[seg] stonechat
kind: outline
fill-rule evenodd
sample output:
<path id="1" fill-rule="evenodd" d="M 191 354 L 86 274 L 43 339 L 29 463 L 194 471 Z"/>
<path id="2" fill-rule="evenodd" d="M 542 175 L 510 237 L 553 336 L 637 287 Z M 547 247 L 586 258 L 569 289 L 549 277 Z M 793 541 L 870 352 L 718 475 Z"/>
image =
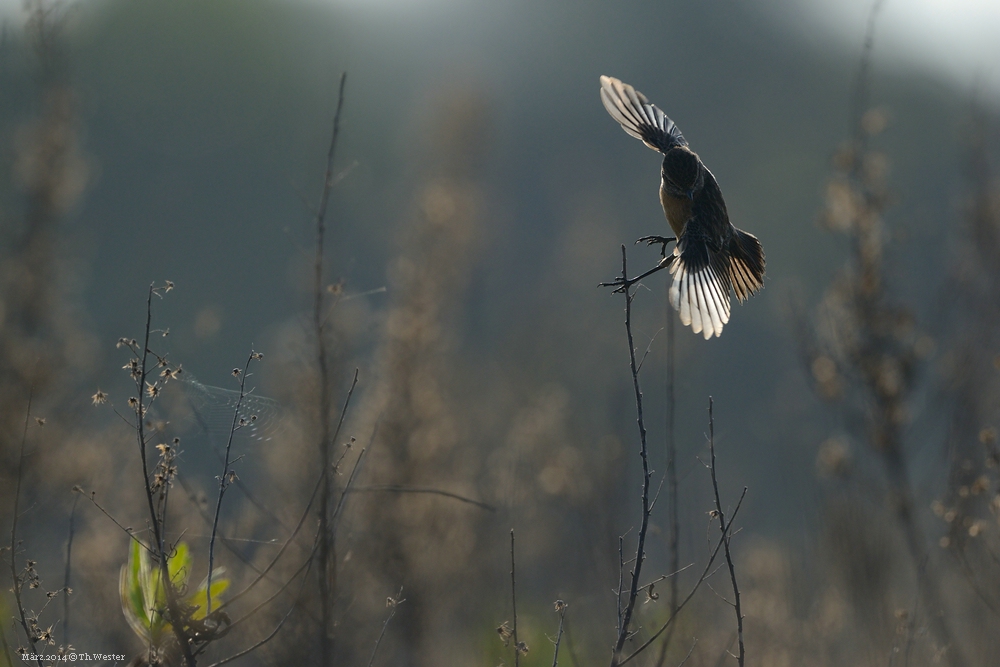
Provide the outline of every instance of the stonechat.
<path id="1" fill-rule="evenodd" d="M 600 94 L 605 108 L 627 133 L 662 154 L 660 199 L 666 218 L 676 237 L 650 236 L 638 239 L 650 245 L 662 243 L 662 260 L 656 267 L 636 278 L 616 281 L 615 285 L 628 286 L 661 268 L 669 268 L 673 278 L 668 297 L 684 325 L 708 339 L 720 335 L 730 316 L 730 290 L 743 302 L 762 288 L 765 269 L 764 253 L 758 238 L 731 225 L 721 190 L 714 176 L 689 146 L 676 124 L 637 90 L 615 78 L 602 75 Z M 668 258 L 666 248 L 669 242 L 676 242 L 673 252 Z"/>

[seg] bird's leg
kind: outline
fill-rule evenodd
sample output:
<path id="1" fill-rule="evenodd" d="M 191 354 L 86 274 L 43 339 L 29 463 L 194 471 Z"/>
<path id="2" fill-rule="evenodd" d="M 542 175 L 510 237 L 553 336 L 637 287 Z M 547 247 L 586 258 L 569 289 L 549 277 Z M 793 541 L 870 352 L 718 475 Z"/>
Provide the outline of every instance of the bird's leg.
<path id="1" fill-rule="evenodd" d="M 669 257 L 664 256 L 658 264 L 651 269 L 634 278 L 630 279 L 619 277 L 613 281 L 599 284 L 600 287 L 615 287 L 612 293 L 624 292 L 636 283 L 658 271 L 671 265 L 674 259 L 673 255 Z"/>
<path id="2" fill-rule="evenodd" d="M 638 239 L 635 243 L 638 244 L 644 241 L 649 246 L 657 244 L 661 244 L 661 257 L 666 257 L 666 248 L 668 243 L 675 242 L 678 240 L 674 237 L 666 237 L 653 235 L 651 236 L 645 236 Z"/>

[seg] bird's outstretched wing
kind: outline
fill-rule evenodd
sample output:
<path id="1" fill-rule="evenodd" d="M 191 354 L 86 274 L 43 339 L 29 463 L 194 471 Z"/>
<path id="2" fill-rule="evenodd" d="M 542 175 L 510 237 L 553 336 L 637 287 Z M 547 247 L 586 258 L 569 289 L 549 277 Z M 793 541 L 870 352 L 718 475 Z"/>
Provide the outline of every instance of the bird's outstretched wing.
<path id="1" fill-rule="evenodd" d="M 649 147 L 663 153 L 676 146 L 686 146 L 688 143 L 675 123 L 661 110 L 649 102 L 645 96 L 631 86 L 613 77 L 601 76 L 601 96 L 603 104 L 611 116 L 618 122 L 628 134 L 643 141 Z"/>

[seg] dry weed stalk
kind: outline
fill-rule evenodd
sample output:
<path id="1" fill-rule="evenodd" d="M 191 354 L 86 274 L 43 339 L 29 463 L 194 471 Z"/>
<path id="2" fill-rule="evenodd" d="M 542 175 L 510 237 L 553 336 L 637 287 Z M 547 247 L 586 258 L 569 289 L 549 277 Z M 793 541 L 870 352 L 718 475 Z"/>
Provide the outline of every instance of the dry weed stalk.
<path id="1" fill-rule="evenodd" d="M 457 580 L 471 575 L 482 512 L 472 508 L 493 509 L 491 505 L 471 499 L 472 482 L 481 471 L 482 462 L 465 439 L 467 418 L 453 392 L 455 359 L 459 344 L 454 318 L 474 265 L 482 195 L 479 181 L 489 124 L 485 99 L 463 91 L 444 96 L 426 133 L 428 142 L 420 156 L 427 178 L 417 191 L 417 211 L 394 234 L 400 253 L 390 267 L 389 290 L 393 300 L 386 314 L 384 338 L 376 354 L 379 365 L 377 384 L 366 409 L 369 415 L 381 415 L 378 440 L 379 456 L 368 469 L 374 483 L 357 488 L 365 492 L 364 523 L 375 528 L 370 542 L 358 547 L 358 576 L 370 581 L 370 587 L 394 587 L 406 582 L 408 603 L 400 608 L 393 622 L 399 648 L 413 664 L 438 664 L 443 646 L 431 639 L 434 626 L 451 627 L 459 619 L 447 617 L 458 609 L 469 590 Z"/>
<path id="2" fill-rule="evenodd" d="M 320 637 L 322 666 L 332 664 L 335 648 L 333 608 L 337 585 L 337 572 L 335 538 L 331 524 L 331 503 L 333 495 L 332 462 L 334 442 L 332 435 L 332 385 L 325 325 L 328 315 L 324 296 L 329 291 L 324 289 L 324 242 L 326 230 L 326 217 L 330 196 L 335 182 L 334 163 L 346 82 L 346 71 L 340 78 L 337 107 L 334 116 L 322 191 L 316 217 L 316 253 L 314 266 L 313 323 L 317 349 L 319 437 L 320 460 L 322 473 L 322 488 L 319 505 L 320 543 L 318 568 L 321 630 Z"/>
<path id="3" fill-rule="evenodd" d="M 946 443 L 949 471 L 944 496 L 932 504 L 933 512 L 945 522 L 946 533 L 939 542 L 953 557 L 958 570 L 981 606 L 969 612 L 977 619 L 983 609 L 1000 619 L 1000 579 L 995 575 L 1000 561 L 1000 521 L 1000 450 L 996 431 L 1000 423 L 1000 378 L 1000 309 L 996 296 L 1000 290 L 1000 188 L 990 154 L 996 143 L 996 121 L 978 104 L 973 107 L 966 134 L 967 152 L 964 177 L 970 186 L 951 276 L 946 288 L 950 307 L 950 330 L 943 332 L 950 344 L 943 355 L 943 390 L 950 398 L 951 413 Z"/>
<path id="4" fill-rule="evenodd" d="M 800 334 L 816 391 L 823 398 L 838 405 L 846 424 L 866 441 L 883 466 L 889 492 L 891 513 L 901 532 L 914 569 L 929 567 L 927 544 L 915 507 L 910 467 L 905 449 L 904 432 L 910 421 L 909 403 L 917 388 L 921 363 L 931 351 L 930 339 L 918 331 L 911 309 L 899 304 L 886 278 L 886 250 L 890 237 L 884 219 L 890 203 L 887 184 L 888 158 L 871 147 L 873 138 L 883 131 L 888 121 L 885 111 L 870 108 L 870 74 L 875 25 L 883 2 L 879 0 L 872 6 L 852 103 L 852 139 L 839 149 L 834 158 L 834 172 L 827 186 L 825 211 L 821 221 L 824 227 L 847 238 L 850 254 L 846 265 L 827 292 L 819 310 L 816 327 L 800 322 Z M 955 640 L 947 619 L 936 572 L 917 576 L 917 584 L 934 636 L 947 650 L 948 661 L 957 667 L 966 664 L 962 648 Z"/>

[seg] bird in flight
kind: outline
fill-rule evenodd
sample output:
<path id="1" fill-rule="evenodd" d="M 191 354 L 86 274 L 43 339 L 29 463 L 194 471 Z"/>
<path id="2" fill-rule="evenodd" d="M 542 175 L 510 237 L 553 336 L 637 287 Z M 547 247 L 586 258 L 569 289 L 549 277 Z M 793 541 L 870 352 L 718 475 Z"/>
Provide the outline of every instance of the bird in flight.
<path id="1" fill-rule="evenodd" d="M 663 268 L 669 268 L 673 278 L 668 297 L 684 325 L 708 339 L 720 335 L 730 316 L 730 290 L 734 291 L 738 299 L 743 302 L 762 288 L 765 265 L 764 253 L 758 238 L 731 225 L 721 190 L 714 176 L 688 145 L 677 125 L 641 93 L 616 78 L 601 76 L 600 95 L 605 108 L 627 133 L 662 154 L 660 200 L 667 220 L 676 237 L 649 236 L 638 239 L 650 245 L 661 244 L 661 262 L 651 270 L 633 279 L 621 278 L 605 285 L 624 290 L 639 280 Z M 666 248 L 669 242 L 676 242 L 672 255 L 667 256 Z"/>

